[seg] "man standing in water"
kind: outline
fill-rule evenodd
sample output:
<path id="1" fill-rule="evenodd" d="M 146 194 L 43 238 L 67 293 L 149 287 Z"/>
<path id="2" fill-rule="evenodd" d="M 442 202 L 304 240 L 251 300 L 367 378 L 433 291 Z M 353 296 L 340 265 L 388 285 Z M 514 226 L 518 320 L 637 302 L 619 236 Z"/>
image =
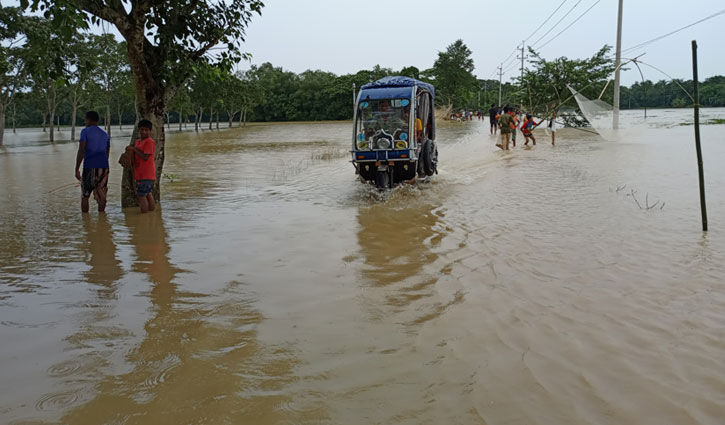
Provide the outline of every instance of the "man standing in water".
<path id="1" fill-rule="evenodd" d="M 139 139 L 135 141 L 133 146 L 127 146 L 126 151 L 132 158 L 134 173 L 134 177 L 136 181 L 137 200 L 141 213 L 144 213 L 155 210 L 155 202 L 153 196 L 153 190 L 156 178 L 155 157 L 155 141 L 149 136 L 152 129 L 152 123 L 148 120 L 143 119 L 138 122 Z"/>
<path id="2" fill-rule="evenodd" d="M 490 134 L 496 135 L 498 128 L 497 116 L 498 114 L 498 109 L 497 109 L 495 104 L 492 104 L 490 110 L 489 108 L 490 128 Z"/>
<path id="3" fill-rule="evenodd" d="M 83 213 L 87 213 L 89 209 L 89 198 L 92 192 L 97 203 L 99 212 L 105 212 L 107 192 L 107 185 L 109 174 L 110 139 L 108 134 L 97 126 L 99 116 L 96 111 L 88 111 L 84 118 L 86 127 L 80 132 L 80 141 L 76 159 L 75 176 L 81 183 L 82 196 L 81 207 Z M 83 173 L 79 169 L 82 161 L 83 165 Z"/>
<path id="4" fill-rule="evenodd" d="M 513 124 L 513 120 L 510 114 L 509 115 L 510 110 L 508 106 L 504 107 L 504 112 L 499 118 L 498 122 L 500 126 L 501 135 L 500 136 L 500 143 L 495 145 L 504 150 L 509 150 L 509 144 L 511 133 L 511 125 Z"/>

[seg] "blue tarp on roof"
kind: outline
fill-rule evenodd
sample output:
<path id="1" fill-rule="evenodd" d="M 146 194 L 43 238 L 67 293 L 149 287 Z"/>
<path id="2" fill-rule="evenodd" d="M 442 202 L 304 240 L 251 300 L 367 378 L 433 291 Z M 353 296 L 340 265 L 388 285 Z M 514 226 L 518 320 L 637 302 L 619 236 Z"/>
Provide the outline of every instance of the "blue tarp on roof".
<path id="1" fill-rule="evenodd" d="M 363 85 L 361 89 L 365 92 L 361 94 L 361 99 L 365 99 L 369 97 L 371 99 L 398 98 L 410 98 L 412 93 L 412 87 L 417 84 L 421 88 L 428 90 L 434 97 L 434 86 L 409 77 L 397 76 L 388 76 L 374 82 Z"/>

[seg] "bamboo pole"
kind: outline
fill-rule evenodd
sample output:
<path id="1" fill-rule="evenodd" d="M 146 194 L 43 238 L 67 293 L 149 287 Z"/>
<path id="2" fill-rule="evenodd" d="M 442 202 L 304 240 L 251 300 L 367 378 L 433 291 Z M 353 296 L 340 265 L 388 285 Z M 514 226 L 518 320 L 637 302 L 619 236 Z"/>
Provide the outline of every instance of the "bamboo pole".
<path id="1" fill-rule="evenodd" d="M 707 232 L 708 226 L 706 208 L 703 163 L 700 139 L 699 114 L 698 72 L 697 59 L 697 45 L 696 40 L 692 40 L 692 47 L 693 71 L 694 101 L 694 117 L 695 137 L 699 177 L 700 201 L 701 206 L 702 222 L 703 231 Z"/>

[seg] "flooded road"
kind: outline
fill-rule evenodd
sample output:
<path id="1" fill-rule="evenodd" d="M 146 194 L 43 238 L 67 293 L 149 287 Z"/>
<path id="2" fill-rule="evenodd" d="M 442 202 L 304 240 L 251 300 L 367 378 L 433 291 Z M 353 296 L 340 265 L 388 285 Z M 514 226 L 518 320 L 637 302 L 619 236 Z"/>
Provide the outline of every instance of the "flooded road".
<path id="1" fill-rule="evenodd" d="M 701 233 L 694 137 L 690 110 L 656 110 L 644 125 L 623 131 L 616 143 L 573 128 L 558 131 L 556 148 L 542 129 L 538 133 L 538 147 L 499 151 L 488 133 L 488 122 L 442 123 L 439 128 L 440 174 L 429 182 L 398 188 L 384 196 L 357 181 L 348 155 L 350 123 L 258 125 L 239 130 L 169 134 L 161 210 L 144 216 L 118 208 L 120 167 L 112 161 L 108 214 L 81 216 L 73 173 L 76 145 L 35 143 L 32 136 L 8 136 L 0 152 L 0 423 L 128 424 L 721 424 L 725 415 L 725 235 L 725 125 L 702 126 L 710 232 Z M 703 121 L 725 117 L 725 109 L 704 109 Z M 128 138 L 114 138 L 112 159 L 117 158 Z"/>

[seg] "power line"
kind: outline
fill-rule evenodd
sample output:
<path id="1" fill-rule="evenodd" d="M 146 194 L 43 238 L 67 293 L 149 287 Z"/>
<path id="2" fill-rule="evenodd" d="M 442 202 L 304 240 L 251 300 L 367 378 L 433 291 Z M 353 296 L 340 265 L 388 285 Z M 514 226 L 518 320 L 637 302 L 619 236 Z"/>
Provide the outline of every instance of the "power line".
<path id="1" fill-rule="evenodd" d="M 720 15 L 725 14 L 725 9 L 722 10 L 704 18 L 695 22 L 668 33 L 639 44 L 629 48 L 623 50 L 622 52 L 626 52 L 638 49 L 681 31 L 708 20 Z"/>
<path id="2" fill-rule="evenodd" d="M 571 9 L 544 34 L 540 37 L 534 42 L 529 44 L 531 45 L 535 45 L 540 41 L 559 25 L 576 7 L 580 4 L 582 0 L 579 0 Z"/>
<path id="3" fill-rule="evenodd" d="M 568 0 L 563 0 L 555 10 L 542 22 L 536 30 L 535 30 L 527 37 L 526 37 L 525 41 L 527 41 L 547 23 L 553 16 Z"/>
<path id="4" fill-rule="evenodd" d="M 561 31 L 553 37 L 543 44 L 537 47 L 537 49 L 541 49 L 551 42 L 568 29 L 578 21 L 589 12 L 592 8 L 598 4 L 601 0 L 598 0 L 593 4 L 583 13 Z"/>

